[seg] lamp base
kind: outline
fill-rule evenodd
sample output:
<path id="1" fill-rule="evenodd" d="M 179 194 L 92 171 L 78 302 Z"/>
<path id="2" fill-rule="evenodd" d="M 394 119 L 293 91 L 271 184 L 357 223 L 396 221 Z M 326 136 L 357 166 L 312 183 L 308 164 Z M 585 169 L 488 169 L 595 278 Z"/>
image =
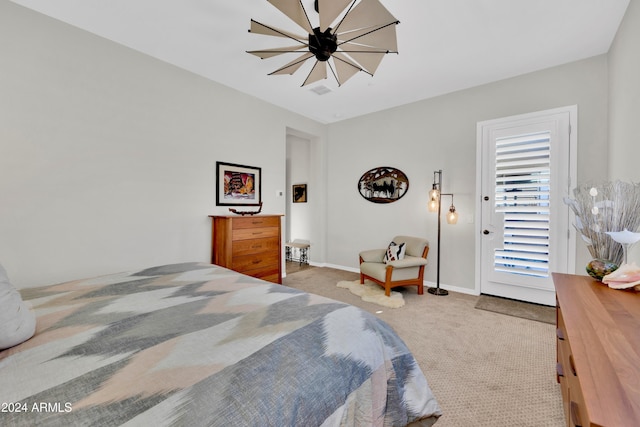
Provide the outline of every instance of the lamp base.
<path id="1" fill-rule="evenodd" d="M 446 290 L 442 289 L 438 287 L 431 287 L 427 289 L 428 293 L 438 296 L 445 296 L 449 294 L 450 293 Z"/>

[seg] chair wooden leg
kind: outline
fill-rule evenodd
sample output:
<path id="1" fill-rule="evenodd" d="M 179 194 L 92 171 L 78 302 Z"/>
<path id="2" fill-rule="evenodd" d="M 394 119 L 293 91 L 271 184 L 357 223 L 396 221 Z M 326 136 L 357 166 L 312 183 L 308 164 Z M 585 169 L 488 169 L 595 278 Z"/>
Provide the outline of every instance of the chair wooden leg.
<path id="1" fill-rule="evenodd" d="M 360 284 L 364 284 L 364 274 L 360 273 Z"/>
<path id="2" fill-rule="evenodd" d="M 385 286 L 385 296 L 390 297 L 392 275 L 393 267 L 389 265 L 386 267 Z"/>
<path id="3" fill-rule="evenodd" d="M 419 270 L 417 295 L 423 295 L 424 293 L 424 271 L 425 267 L 421 266 Z M 425 250 L 428 252 L 428 246 Z"/>

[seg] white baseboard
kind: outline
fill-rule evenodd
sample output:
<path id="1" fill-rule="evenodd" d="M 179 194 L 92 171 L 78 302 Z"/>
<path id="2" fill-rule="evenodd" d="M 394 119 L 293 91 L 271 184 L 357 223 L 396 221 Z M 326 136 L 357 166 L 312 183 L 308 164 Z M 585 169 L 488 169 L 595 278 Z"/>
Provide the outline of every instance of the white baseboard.
<path id="1" fill-rule="evenodd" d="M 466 294 L 471 295 L 477 296 L 480 294 L 474 289 L 466 288 L 448 285 L 441 283 L 440 287 L 448 291 Z M 310 265 L 317 267 L 324 267 L 336 269 L 356 273 L 360 272 L 359 268 L 348 267 L 339 265 L 324 263 L 318 263 L 310 262 Z M 425 280 L 424 283 L 426 287 L 436 287 L 436 282 L 430 282 Z"/>

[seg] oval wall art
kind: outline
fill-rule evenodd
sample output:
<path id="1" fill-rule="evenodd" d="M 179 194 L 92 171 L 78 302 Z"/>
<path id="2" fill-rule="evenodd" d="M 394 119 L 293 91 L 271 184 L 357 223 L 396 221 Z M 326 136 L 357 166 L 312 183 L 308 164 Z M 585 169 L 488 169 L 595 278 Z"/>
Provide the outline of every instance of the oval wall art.
<path id="1" fill-rule="evenodd" d="M 389 167 L 378 167 L 368 171 L 363 174 L 358 183 L 358 189 L 361 195 L 367 200 L 374 203 L 389 203 L 394 202 L 402 198 L 409 188 L 409 181 L 406 175 L 401 171 L 395 168 Z"/>

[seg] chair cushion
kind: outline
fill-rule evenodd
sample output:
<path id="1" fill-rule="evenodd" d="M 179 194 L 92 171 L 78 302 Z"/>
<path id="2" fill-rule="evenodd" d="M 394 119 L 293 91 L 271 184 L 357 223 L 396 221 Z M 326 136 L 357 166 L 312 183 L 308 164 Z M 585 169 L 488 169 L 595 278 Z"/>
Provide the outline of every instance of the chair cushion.
<path id="1" fill-rule="evenodd" d="M 381 282 L 385 282 L 387 264 L 381 263 L 369 262 L 365 262 L 360 265 L 360 271 L 365 275 L 373 278 Z M 407 268 L 394 268 L 392 272 L 391 281 L 406 280 L 414 279 L 418 277 L 420 272 L 419 267 L 409 267 Z M 400 262 L 405 260 L 401 260 Z"/>
<path id="2" fill-rule="evenodd" d="M 405 243 L 401 243 L 399 244 L 394 241 L 392 241 L 389 245 L 386 251 L 383 261 L 385 263 L 389 263 L 393 261 L 397 261 L 403 259 L 405 255 L 406 247 Z"/>
<path id="3" fill-rule="evenodd" d="M 34 312 L 30 311 L 27 305 L 23 302 L 20 294 L 9 281 L 4 269 L 0 264 L 0 350 L 15 346 L 23 342 L 32 337 L 35 332 L 36 320 Z"/>

